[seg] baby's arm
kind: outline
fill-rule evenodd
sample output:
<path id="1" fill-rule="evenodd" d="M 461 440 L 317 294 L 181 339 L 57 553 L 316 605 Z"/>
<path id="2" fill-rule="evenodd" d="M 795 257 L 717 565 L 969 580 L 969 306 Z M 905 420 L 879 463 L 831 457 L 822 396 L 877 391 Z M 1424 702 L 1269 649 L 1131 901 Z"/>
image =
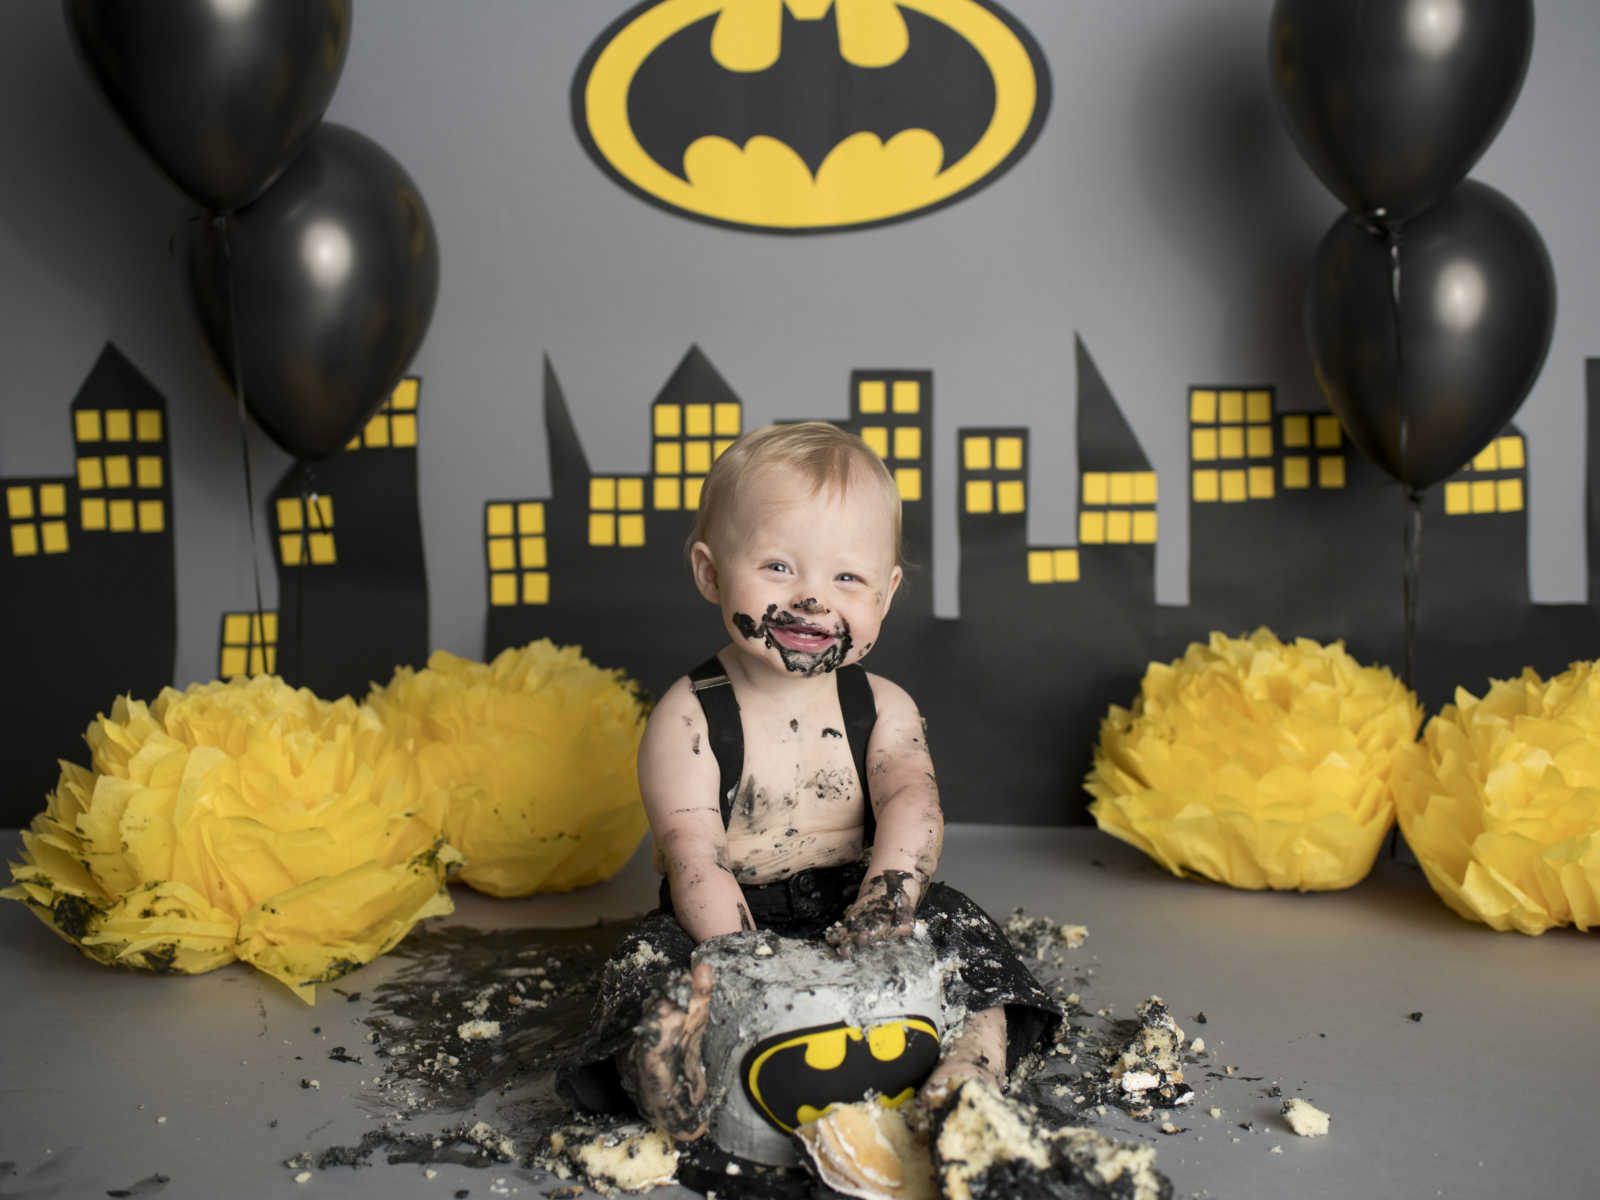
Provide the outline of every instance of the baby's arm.
<path id="1" fill-rule="evenodd" d="M 720 784 L 719 766 L 710 745 L 704 712 L 684 677 L 671 687 L 650 716 L 639 750 L 638 775 L 646 813 L 665 867 L 678 920 L 698 943 L 715 936 L 755 927 L 732 872 L 717 794 Z"/>
<path id="2" fill-rule="evenodd" d="M 877 827 L 869 863 L 857 900 L 828 935 L 835 945 L 862 944 L 883 936 L 908 932 L 922 896 L 936 868 L 942 846 L 943 820 L 925 728 L 914 702 L 903 689 L 875 675 L 871 679 L 878 715 L 868 746 L 868 779 Z"/>

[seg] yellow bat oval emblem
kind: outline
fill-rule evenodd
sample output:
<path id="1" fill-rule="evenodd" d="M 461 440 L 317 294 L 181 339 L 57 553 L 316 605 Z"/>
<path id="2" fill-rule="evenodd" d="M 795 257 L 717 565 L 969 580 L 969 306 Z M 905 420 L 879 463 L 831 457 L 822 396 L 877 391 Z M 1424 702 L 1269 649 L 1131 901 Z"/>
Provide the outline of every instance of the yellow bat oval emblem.
<path id="1" fill-rule="evenodd" d="M 955 202 L 992 181 L 1022 157 L 1037 136 L 1049 106 L 1049 75 L 1042 53 L 1023 26 L 991 0 L 648 0 L 621 17 L 591 47 L 573 80 L 572 101 L 575 130 L 591 157 L 620 184 L 658 206 L 711 223 L 776 233 L 831 232 L 903 220 Z"/>

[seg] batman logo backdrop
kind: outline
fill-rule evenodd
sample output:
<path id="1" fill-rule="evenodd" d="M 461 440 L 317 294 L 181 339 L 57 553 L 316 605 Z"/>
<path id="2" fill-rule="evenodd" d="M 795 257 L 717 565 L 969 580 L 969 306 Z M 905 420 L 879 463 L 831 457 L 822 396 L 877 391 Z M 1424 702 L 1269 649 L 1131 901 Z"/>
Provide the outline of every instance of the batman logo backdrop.
<path id="1" fill-rule="evenodd" d="M 706 222 L 778 233 L 839 231 L 901 220 L 956 202 L 990 182 L 1019 160 L 1036 138 L 1049 106 L 1049 76 L 1042 53 L 1022 25 L 990 0 L 650 0 L 621 17 L 591 46 L 573 81 L 572 102 L 576 133 L 593 159 L 618 182 L 655 205 Z"/>
<path id="2" fill-rule="evenodd" d="M 938 1033 L 931 1021 L 918 1015 L 889 1019 L 866 1029 L 839 1023 L 783 1032 L 762 1040 L 748 1050 L 741 1063 L 741 1078 L 750 1103 L 768 1122 L 786 1133 L 822 1114 L 831 1104 L 855 1102 L 876 1091 L 884 1104 L 896 1105 L 909 1098 L 937 1064 L 939 1049 Z"/>

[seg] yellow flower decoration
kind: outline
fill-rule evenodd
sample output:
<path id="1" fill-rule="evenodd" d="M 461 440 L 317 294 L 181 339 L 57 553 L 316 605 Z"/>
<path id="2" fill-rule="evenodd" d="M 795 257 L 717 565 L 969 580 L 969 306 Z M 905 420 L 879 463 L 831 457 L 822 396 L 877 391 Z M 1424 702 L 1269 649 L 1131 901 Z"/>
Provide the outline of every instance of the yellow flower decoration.
<path id="1" fill-rule="evenodd" d="M 1517 679 L 1494 682 L 1482 700 L 1463 690 L 1428 725 L 1422 741 L 1397 769 L 1400 826 L 1435 892 L 1460 916 L 1503 930 L 1537 934 L 1555 925 L 1600 926 L 1600 663 L 1578 662 L 1546 683 L 1530 668 Z"/>
<path id="2" fill-rule="evenodd" d="M 1132 710 L 1113 706 L 1104 720 L 1086 788 L 1097 798 L 1089 807 L 1100 828 L 1143 850 L 1176 875 L 1196 874 L 1240 888 L 1328 890 L 1350 886 L 1368 874 L 1395 812 L 1389 776 L 1398 751 L 1412 743 L 1423 718 L 1416 697 L 1385 668 L 1360 666 L 1338 642 L 1326 646 L 1304 638 L 1287 645 L 1264 628 L 1243 639 L 1212 633 L 1208 645 L 1191 644 L 1182 660 L 1149 665 Z"/>
<path id="3" fill-rule="evenodd" d="M 636 756 L 648 707 L 623 672 L 601 669 L 584 658 L 580 649 L 542 641 L 506 650 L 487 665 L 436 651 L 423 671 L 401 668 L 388 685 L 369 696 L 369 706 L 412 739 L 426 781 L 451 793 L 443 833 L 468 859 L 459 879 L 479 890 L 500 897 L 569 890 L 608 878 L 627 862 L 648 828 L 636 778 Z"/>
<path id="4" fill-rule="evenodd" d="M 391 949 L 421 918 L 453 911 L 444 878 L 459 856 L 438 838 L 446 795 L 425 786 L 415 761 L 373 713 L 347 699 L 329 704 L 272 676 L 164 690 L 152 705 L 122 697 L 87 729 L 92 769 L 63 762 L 59 783 L 23 838 L 25 862 L 10 867 L 15 884 L 0 895 L 24 902 L 58 933 L 98 961 L 187 974 L 207 971 L 237 959 L 249 962 L 312 1002 L 316 982 L 331 980 Z"/>

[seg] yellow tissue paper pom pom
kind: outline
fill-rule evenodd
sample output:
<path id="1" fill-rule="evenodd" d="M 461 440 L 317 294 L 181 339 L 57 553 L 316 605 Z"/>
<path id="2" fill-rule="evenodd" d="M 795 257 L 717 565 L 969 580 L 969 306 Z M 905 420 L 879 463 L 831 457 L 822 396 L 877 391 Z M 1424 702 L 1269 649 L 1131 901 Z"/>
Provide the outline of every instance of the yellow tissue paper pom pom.
<path id="1" fill-rule="evenodd" d="M 393 947 L 421 918 L 453 911 L 444 880 L 459 856 L 438 838 L 447 797 L 426 784 L 407 748 L 386 731 L 377 715 L 346 698 L 329 704 L 272 676 L 164 690 L 152 705 L 122 697 L 88 728 L 91 770 L 67 762 L 45 809 L 23 834 L 25 863 L 11 865 L 14 886 L 0 894 L 23 902 L 56 931 L 96 960 L 162 971 L 203 972 L 235 960 L 250 962 L 311 1002 L 315 983 L 336 978 Z"/>
<path id="2" fill-rule="evenodd" d="M 1397 769 L 1398 812 L 1402 830 L 1435 892 L 1459 915 L 1495 928 L 1537 934 L 1555 925 L 1574 925 L 1585 930 L 1600 924 L 1600 663 L 1578 662 L 1546 683 L 1530 668 L 1518 679 L 1494 682 L 1481 700 L 1464 690 L 1429 723 L 1423 738 Z"/>
<path id="3" fill-rule="evenodd" d="M 1089 807 L 1101 829 L 1140 848 L 1176 875 L 1196 874 L 1243 889 L 1329 890 L 1350 886 L 1368 874 L 1395 813 L 1390 773 L 1398 751 L 1412 743 L 1423 718 L 1415 696 L 1385 668 L 1360 666 L 1338 643 L 1326 646 L 1305 638 L 1288 645 L 1264 628 L 1243 639 L 1212 633 L 1207 645 L 1191 644 L 1182 660 L 1149 665 L 1132 709 L 1113 706 L 1104 720 L 1086 788 L 1097 798 Z"/>
<path id="4" fill-rule="evenodd" d="M 444 836 L 467 857 L 460 880 L 498 898 L 568 890 L 609 878 L 628 861 L 648 826 L 637 786 L 636 759 L 648 707 L 622 671 L 600 669 L 582 656 L 581 649 L 540 641 L 506 650 L 486 665 L 437 650 L 424 670 L 399 669 L 387 687 L 374 690 L 367 703 L 413 741 L 425 779 L 450 793 Z"/>

